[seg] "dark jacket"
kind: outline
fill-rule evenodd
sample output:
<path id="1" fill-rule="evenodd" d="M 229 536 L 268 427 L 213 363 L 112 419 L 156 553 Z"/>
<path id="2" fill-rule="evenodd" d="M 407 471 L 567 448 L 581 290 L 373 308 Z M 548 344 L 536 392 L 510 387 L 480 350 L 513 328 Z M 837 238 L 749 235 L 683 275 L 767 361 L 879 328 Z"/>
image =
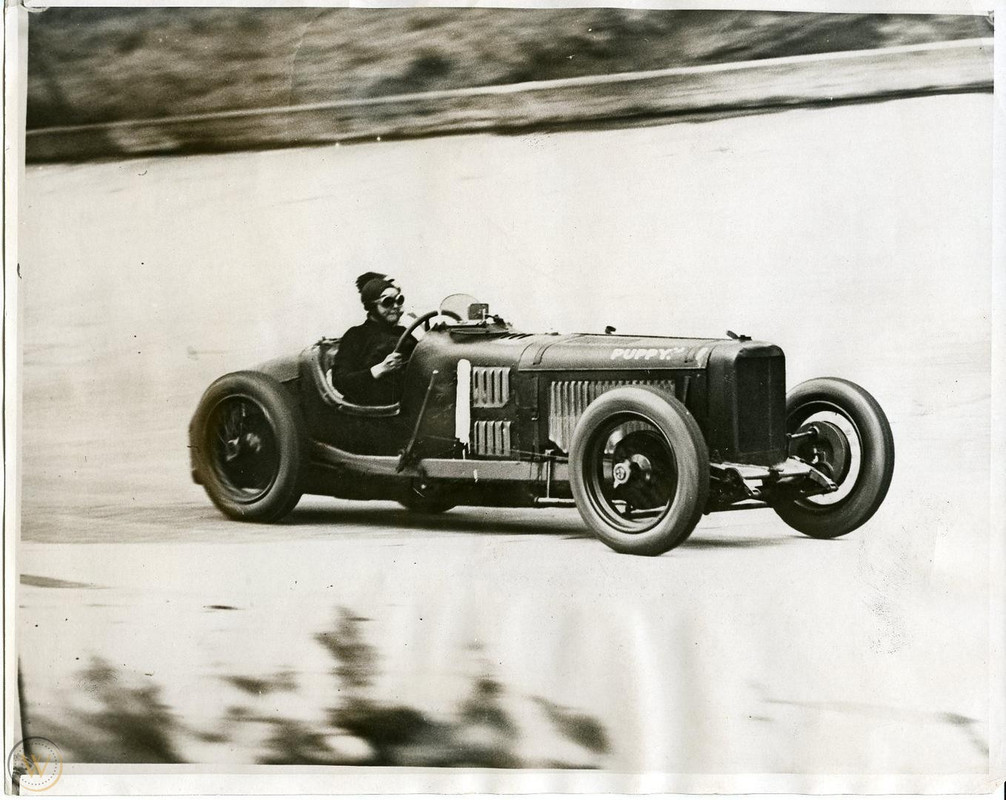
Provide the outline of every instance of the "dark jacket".
<path id="1" fill-rule="evenodd" d="M 341 339 L 332 367 L 333 384 L 350 402 L 363 405 L 384 405 L 397 402 L 401 396 L 406 366 L 375 380 L 369 370 L 391 353 L 399 338 L 406 329 L 402 326 L 390 326 L 368 317 L 363 324 L 350 328 Z M 402 344 L 403 357 L 409 359 L 417 341 L 411 337 Z"/>

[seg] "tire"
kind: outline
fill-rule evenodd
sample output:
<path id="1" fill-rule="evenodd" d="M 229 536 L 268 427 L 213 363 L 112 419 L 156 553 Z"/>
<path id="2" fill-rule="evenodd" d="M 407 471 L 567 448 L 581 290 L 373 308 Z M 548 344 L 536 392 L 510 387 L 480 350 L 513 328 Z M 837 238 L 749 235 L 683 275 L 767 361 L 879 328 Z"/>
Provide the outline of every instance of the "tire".
<path id="1" fill-rule="evenodd" d="M 232 519 L 256 522 L 276 522 L 293 510 L 301 496 L 300 484 L 306 447 L 303 418 L 291 394 L 275 379 L 257 372 L 238 372 L 223 376 L 212 384 L 204 394 L 194 419 L 192 445 L 198 449 L 200 472 L 205 490 L 218 509 Z"/>
<path id="2" fill-rule="evenodd" d="M 871 518 L 886 497 L 893 475 L 895 456 L 893 435 L 887 418 L 877 401 L 863 388 L 846 380 L 831 378 L 819 378 L 800 384 L 789 393 L 786 405 L 787 433 L 792 434 L 817 420 L 824 420 L 828 436 L 815 439 L 824 445 L 814 453 L 823 471 L 838 484 L 838 492 L 814 497 L 789 498 L 773 503 L 777 515 L 795 529 L 814 538 L 831 539 L 853 531 Z M 814 449 L 812 437 L 810 445 L 793 440 L 789 453 L 809 460 Z"/>
<path id="3" fill-rule="evenodd" d="M 705 511 L 709 490 L 709 459 L 706 443 L 696 422 L 684 405 L 669 394 L 642 387 L 622 387 L 606 392 L 589 405 L 575 427 L 569 457 L 571 490 L 581 517 L 597 538 L 618 552 L 655 557 L 685 542 Z"/>

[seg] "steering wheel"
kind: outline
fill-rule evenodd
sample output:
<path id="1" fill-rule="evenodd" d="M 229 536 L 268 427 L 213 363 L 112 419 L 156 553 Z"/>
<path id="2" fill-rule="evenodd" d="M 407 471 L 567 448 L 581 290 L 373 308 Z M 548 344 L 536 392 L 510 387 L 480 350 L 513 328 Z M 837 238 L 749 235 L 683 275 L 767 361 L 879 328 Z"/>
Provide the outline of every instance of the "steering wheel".
<path id="1" fill-rule="evenodd" d="M 434 318 L 440 316 L 444 316 L 455 320 L 461 322 L 462 318 L 454 312 L 449 310 L 437 310 L 428 312 L 414 319 L 399 338 L 392 352 L 400 353 L 404 343 L 420 325 L 424 326 L 426 330 L 429 330 L 429 321 Z"/>

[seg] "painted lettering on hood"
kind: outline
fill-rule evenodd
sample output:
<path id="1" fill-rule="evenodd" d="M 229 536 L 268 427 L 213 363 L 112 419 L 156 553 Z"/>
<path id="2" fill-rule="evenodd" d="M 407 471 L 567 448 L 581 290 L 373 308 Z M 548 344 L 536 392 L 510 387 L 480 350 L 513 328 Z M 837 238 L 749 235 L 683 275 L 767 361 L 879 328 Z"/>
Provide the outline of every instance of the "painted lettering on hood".
<path id="1" fill-rule="evenodd" d="M 661 361 L 670 360 L 684 355 L 688 350 L 684 347 L 677 346 L 669 348 L 614 348 L 611 353 L 611 360 L 642 361 L 656 360 Z"/>

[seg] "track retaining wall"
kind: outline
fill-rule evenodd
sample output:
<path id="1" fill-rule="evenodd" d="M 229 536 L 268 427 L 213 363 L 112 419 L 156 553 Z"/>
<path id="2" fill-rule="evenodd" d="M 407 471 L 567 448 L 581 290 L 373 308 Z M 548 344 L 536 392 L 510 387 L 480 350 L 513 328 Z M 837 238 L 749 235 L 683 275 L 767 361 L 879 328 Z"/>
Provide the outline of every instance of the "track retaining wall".
<path id="1" fill-rule="evenodd" d="M 28 130 L 26 136 L 27 161 L 74 161 L 98 158 L 238 150 L 478 132 L 506 133 L 692 116 L 740 114 L 799 106 L 864 101 L 953 92 L 987 92 L 993 89 L 992 38 L 983 38 L 919 45 L 702 66 L 401 95 L 359 100 Z"/>

